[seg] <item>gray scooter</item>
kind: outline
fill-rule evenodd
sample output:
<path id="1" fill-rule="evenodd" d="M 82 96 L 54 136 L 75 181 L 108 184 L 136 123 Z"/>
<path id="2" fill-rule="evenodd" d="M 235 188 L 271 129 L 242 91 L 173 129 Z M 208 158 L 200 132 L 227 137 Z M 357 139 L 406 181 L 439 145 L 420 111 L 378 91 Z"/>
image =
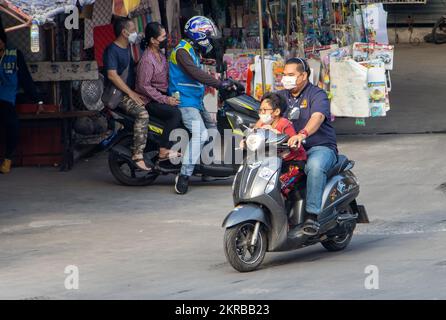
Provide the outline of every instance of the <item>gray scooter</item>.
<path id="1" fill-rule="evenodd" d="M 322 212 L 319 217 L 319 222 L 321 226 L 317 235 L 313 236 L 306 235 L 301 231 L 306 217 L 305 205 L 306 185 L 305 177 L 297 182 L 292 192 L 286 198 L 282 195 L 280 178 L 282 161 L 277 152 L 288 147 L 286 143 L 289 137 L 285 135 L 277 135 L 268 130 L 258 129 L 254 130 L 247 130 L 247 154 L 235 177 L 233 185 L 233 199 L 235 207 L 224 220 L 222 227 L 226 229 L 224 237 L 224 250 L 228 261 L 234 269 L 240 272 L 247 272 L 255 270 L 260 266 L 267 252 L 289 251 L 315 244 L 320 243 L 329 251 L 339 251 L 345 249 L 351 241 L 356 224 L 369 222 L 365 207 L 358 204 L 356 199 L 360 190 L 357 178 L 351 170 L 354 166 L 354 161 L 350 161 L 344 155 L 339 155 L 337 163 L 329 173 L 326 187 L 323 193 Z"/>

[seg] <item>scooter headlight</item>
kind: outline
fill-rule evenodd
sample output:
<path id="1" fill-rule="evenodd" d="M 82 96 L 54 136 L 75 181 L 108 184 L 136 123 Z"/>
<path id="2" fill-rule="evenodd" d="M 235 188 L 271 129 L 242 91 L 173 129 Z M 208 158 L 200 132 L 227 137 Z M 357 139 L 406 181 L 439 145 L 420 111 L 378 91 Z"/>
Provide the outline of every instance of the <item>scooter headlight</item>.
<path id="1" fill-rule="evenodd" d="M 252 134 L 247 137 L 246 144 L 249 150 L 253 151 L 253 152 L 257 150 L 260 146 L 262 143 L 264 139 L 264 137 L 258 134 Z"/>
<path id="2" fill-rule="evenodd" d="M 277 171 L 270 179 L 268 182 L 267 186 L 265 188 L 265 193 L 267 194 L 274 190 L 277 178 Z"/>

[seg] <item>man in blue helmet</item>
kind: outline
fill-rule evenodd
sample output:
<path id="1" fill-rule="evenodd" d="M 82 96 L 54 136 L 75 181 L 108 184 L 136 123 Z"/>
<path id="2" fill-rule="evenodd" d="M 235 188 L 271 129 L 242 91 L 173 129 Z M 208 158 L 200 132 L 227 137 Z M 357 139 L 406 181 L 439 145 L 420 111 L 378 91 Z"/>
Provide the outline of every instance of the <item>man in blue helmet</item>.
<path id="1" fill-rule="evenodd" d="M 178 106 L 182 114 L 182 119 L 185 126 L 191 132 L 192 136 L 185 150 L 180 173 L 176 178 L 175 185 L 175 191 L 179 194 L 184 194 L 188 191 L 189 177 L 193 174 L 195 165 L 198 161 L 200 157 L 202 148 L 208 137 L 207 129 L 212 125 L 209 114 L 204 107 L 203 102 L 205 90 L 205 85 L 214 87 L 221 90 L 225 90 L 232 86 L 232 82 L 228 81 L 220 81 L 201 69 L 201 54 L 209 54 L 213 48 L 212 41 L 221 37 L 220 31 L 211 19 L 201 16 L 194 16 L 185 25 L 184 31 L 186 38 L 181 40 L 180 42 L 172 52 L 169 59 L 169 95 L 179 95 L 180 104 Z"/>

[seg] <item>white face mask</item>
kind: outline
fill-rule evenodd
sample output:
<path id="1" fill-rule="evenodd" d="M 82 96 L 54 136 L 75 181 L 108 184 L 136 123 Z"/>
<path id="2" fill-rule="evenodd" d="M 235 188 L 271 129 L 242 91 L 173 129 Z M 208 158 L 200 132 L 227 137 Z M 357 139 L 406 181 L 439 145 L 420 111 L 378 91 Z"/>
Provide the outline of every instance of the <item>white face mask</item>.
<path id="1" fill-rule="evenodd" d="M 296 88 L 297 77 L 295 76 L 283 76 L 281 81 L 285 89 L 290 90 Z"/>
<path id="2" fill-rule="evenodd" d="M 260 119 L 262 123 L 268 125 L 272 123 L 273 122 L 273 118 L 271 114 L 260 114 Z"/>
<path id="3" fill-rule="evenodd" d="M 133 44 L 137 42 L 136 41 L 138 37 L 138 36 L 137 32 L 132 32 L 134 33 L 130 33 L 128 37 L 128 39 L 129 43 Z"/>

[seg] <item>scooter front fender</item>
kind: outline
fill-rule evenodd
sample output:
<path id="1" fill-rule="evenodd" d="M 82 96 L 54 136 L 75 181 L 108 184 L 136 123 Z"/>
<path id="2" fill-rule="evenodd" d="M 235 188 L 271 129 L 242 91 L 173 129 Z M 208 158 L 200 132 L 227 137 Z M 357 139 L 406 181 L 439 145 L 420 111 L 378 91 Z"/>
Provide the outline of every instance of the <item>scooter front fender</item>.
<path id="1" fill-rule="evenodd" d="M 243 222 L 250 221 L 257 221 L 261 222 L 269 229 L 271 229 L 271 225 L 264 210 L 258 205 L 252 204 L 242 204 L 237 206 L 234 210 L 230 212 L 224 220 L 222 226 L 224 228 L 229 228 L 239 224 Z"/>

